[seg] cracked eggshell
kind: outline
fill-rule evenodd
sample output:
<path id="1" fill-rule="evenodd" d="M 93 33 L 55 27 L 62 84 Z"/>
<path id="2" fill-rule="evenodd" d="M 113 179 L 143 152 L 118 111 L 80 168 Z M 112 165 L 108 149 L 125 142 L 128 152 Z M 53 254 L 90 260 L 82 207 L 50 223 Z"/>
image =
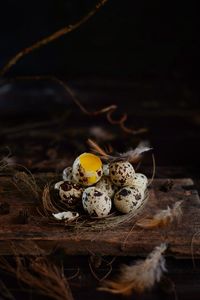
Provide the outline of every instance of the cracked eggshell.
<path id="1" fill-rule="evenodd" d="M 79 213 L 78 212 L 64 211 L 65 212 L 53 213 L 52 212 L 53 217 L 58 220 L 64 220 L 68 222 L 69 222 L 73 221 L 79 217 Z"/>
<path id="2" fill-rule="evenodd" d="M 56 183 L 55 182 L 54 189 L 59 190 L 61 184 L 65 182 L 64 181 L 60 181 Z"/>
<path id="3" fill-rule="evenodd" d="M 115 195 L 114 200 L 114 204 L 117 210 L 123 213 L 128 213 L 132 212 L 140 207 L 143 202 L 144 198 L 144 191 L 143 189 L 139 189 L 132 187 L 124 187 L 118 191 Z"/>
<path id="4" fill-rule="evenodd" d="M 58 189 L 59 191 L 59 195 L 62 201 L 66 208 L 71 209 L 73 209 L 81 205 L 81 201 L 83 190 L 83 188 L 78 184 L 68 181 L 62 181 L 55 184 L 55 189 Z"/>
<path id="5" fill-rule="evenodd" d="M 70 167 L 68 167 L 63 170 L 63 175 L 62 173 L 63 180 L 68 181 L 73 181 L 72 167 L 68 166 Z"/>
<path id="6" fill-rule="evenodd" d="M 146 189 L 148 184 L 148 180 L 146 176 L 144 174 L 140 173 L 135 173 L 133 177 L 133 178 L 131 186 L 135 187 L 136 188 L 145 190 Z"/>
<path id="7" fill-rule="evenodd" d="M 108 176 L 103 176 L 100 180 L 95 186 L 97 189 L 105 193 L 111 198 L 113 198 L 113 197 L 115 193 L 117 188 L 112 182 Z"/>
<path id="8" fill-rule="evenodd" d="M 110 213 L 112 205 L 112 202 L 109 196 L 105 193 L 95 187 L 89 187 L 83 192 L 82 201 L 83 207 L 84 209 L 90 216 L 103 218 L 104 217 L 105 217 Z"/>
<path id="9" fill-rule="evenodd" d="M 74 181 L 83 185 L 84 186 L 90 186 L 98 182 L 101 178 L 103 173 L 102 164 L 102 163 L 99 157 L 93 154 L 89 153 L 84 153 L 77 157 L 73 164 L 72 170 L 73 176 Z"/>
<path id="10" fill-rule="evenodd" d="M 110 164 L 109 170 L 109 174 L 112 182 L 117 186 L 121 187 L 126 186 L 130 186 L 132 182 L 135 172 L 133 167 L 129 162 L 125 161 L 117 161 L 119 162 L 114 162 Z"/>

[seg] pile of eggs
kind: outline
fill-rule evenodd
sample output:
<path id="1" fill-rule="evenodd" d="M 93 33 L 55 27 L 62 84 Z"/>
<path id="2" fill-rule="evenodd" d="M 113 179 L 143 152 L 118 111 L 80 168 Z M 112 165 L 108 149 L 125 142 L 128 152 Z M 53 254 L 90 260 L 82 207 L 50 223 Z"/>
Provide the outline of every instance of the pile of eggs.
<path id="1" fill-rule="evenodd" d="M 145 197 L 145 193 L 148 183 L 148 179 L 144 174 L 136 173 L 132 165 L 127 161 L 115 161 L 104 165 L 99 157 L 91 153 L 84 153 L 75 159 L 72 167 L 67 167 L 63 172 L 63 181 L 58 182 L 55 184 L 55 188 L 58 192 L 60 200 L 70 212 L 71 211 L 77 210 L 82 207 L 88 214 L 93 217 L 103 218 L 109 215 L 113 206 L 120 212 L 125 214 L 132 212 L 141 206 Z"/>

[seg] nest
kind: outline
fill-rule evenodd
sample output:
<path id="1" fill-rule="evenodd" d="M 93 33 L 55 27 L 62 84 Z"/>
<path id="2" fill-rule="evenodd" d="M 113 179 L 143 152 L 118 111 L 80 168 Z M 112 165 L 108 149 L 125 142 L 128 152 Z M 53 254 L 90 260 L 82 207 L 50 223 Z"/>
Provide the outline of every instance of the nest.
<path id="1" fill-rule="evenodd" d="M 66 226 L 65 227 L 72 230 L 104 230 L 122 225 L 128 222 L 136 222 L 142 213 L 147 202 L 149 198 L 149 194 L 148 189 L 146 189 L 144 198 L 140 206 L 135 210 L 127 214 L 121 214 L 116 211 L 111 212 L 109 215 L 103 218 L 93 217 L 88 216 L 83 210 L 79 211 L 81 215 L 75 221 L 69 222 L 64 220 L 60 221 L 55 220 L 52 215 L 53 213 L 57 213 L 61 211 L 66 210 L 65 206 L 59 201 L 53 189 L 53 184 L 45 186 L 42 197 L 42 202 L 38 208 L 39 213 L 46 218 L 48 218 L 50 224 Z"/>
<path id="2" fill-rule="evenodd" d="M 70 230 L 97 230 L 99 231 L 117 227 L 129 222 L 135 223 L 141 215 L 149 197 L 148 187 L 146 188 L 143 199 L 139 205 L 131 213 L 123 214 L 113 209 L 108 216 L 102 218 L 89 216 L 84 210 L 82 206 L 75 210 L 79 213 L 79 217 L 69 220 L 64 219 L 60 220 L 56 219 L 53 214 L 69 211 L 64 202 L 60 199 L 58 191 L 54 187 L 56 182 L 60 179 L 57 174 L 45 175 L 38 177 L 40 178 L 35 178 L 31 172 L 23 168 L 24 170 L 20 172 L 14 171 L 13 182 L 17 188 L 25 198 L 28 196 L 33 199 L 36 209 L 30 219 L 34 222 L 44 224 L 60 226 L 64 226 Z M 108 157 L 108 161 L 119 161 L 117 160 L 129 161 L 134 164 L 139 162 L 141 157 L 142 153 L 152 149 L 140 144 L 135 150 L 131 150 L 125 153 L 113 156 L 109 155 L 93 142 L 90 145 L 93 151 L 91 152 L 95 152 L 102 158 Z M 153 176 L 155 172 L 155 163 L 153 158 Z M 153 177 L 149 182 L 149 186 L 153 179 Z"/>

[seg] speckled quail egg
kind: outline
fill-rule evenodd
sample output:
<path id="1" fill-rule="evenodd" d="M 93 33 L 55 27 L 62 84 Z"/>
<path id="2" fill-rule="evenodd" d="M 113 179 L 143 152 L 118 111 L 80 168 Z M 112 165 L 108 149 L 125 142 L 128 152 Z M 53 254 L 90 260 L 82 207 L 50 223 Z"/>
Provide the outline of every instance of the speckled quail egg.
<path id="1" fill-rule="evenodd" d="M 83 189 L 80 185 L 69 181 L 62 181 L 55 184 L 54 188 L 59 190 L 59 195 L 62 201 L 66 208 L 71 209 L 73 209 L 81 205 L 81 201 L 82 197 Z"/>
<path id="2" fill-rule="evenodd" d="M 133 187 L 124 187 L 118 191 L 115 195 L 114 200 L 114 204 L 117 210 L 123 213 L 128 213 L 132 212 L 140 207 L 143 202 L 144 198 L 144 192 L 142 189 L 138 189 Z"/>
<path id="3" fill-rule="evenodd" d="M 139 188 L 140 190 L 140 188 L 144 190 L 146 189 L 148 184 L 148 180 L 146 176 L 143 174 L 139 173 L 135 173 L 133 177 L 131 186 L 136 187 L 134 188 Z"/>
<path id="4" fill-rule="evenodd" d="M 103 164 L 103 175 L 105 176 L 109 176 L 109 164 Z"/>
<path id="5" fill-rule="evenodd" d="M 119 162 L 114 162 L 110 164 L 109 170 L 109 174 L 112 182 L 116 185 L 121 187 L 126 186 L 130 186 L 132 182 L 132 179 L 135 173 L 133 166 L 127 161 L 117 161 Z"/>
<path id="6" fill-rule="evenodd" d="M 72 181 L 73 179 L 72 171 L 72 167 L 68 167 L 63 170 L 63 175 L 62 173 L 63 180 Z"/>
<path id="7" fill-rule="evenodd" d="M 112 203 L 110 197 L 105 193 L 95 187 L 87 187 L 83 193 L 82 199 L 82 203 L 85 211 L 91 216 L 95 217 L 99 217 L 102 218 L 107 216 L 110 212 L 112 205 Z"/>
<path id="8" fill-rule="evenodd" d="M 90 186 L 96 183 L 101 179 L 103 172 L 102 167 L 102 163 L 99 157 L 93 154 L 89 153 L 84 153 L 77 157 L 73 164 L 72 171 L 75 182 L 79 183 L 85 186 Z"/>
<path id="9" fill-rule="evenodd" d="M 108 176 L 103 176 L 100 180 L 95 186 L 95 187 L 105 193 L 111 198 L 113 198 L 114 195 L 117 189 L 117 188 L 112 182 Z"/>

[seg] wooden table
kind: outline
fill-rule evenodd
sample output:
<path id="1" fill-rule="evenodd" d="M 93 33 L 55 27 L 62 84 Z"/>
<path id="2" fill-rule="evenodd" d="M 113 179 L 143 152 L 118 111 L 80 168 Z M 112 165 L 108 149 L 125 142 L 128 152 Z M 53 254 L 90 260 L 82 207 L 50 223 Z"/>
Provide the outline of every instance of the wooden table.
<path id="1" fill-rule="evenodd" d="M 7 194 L 4 187 L 10 185 L 11 177 L 1 170 L 0 183 L 0 201 L 7 201 L 10 205 L 10 214 L 0 215 L 0 255 L 12 255 L 10 243 L 17 245 L 21 253 L 27 254 L 27 246 L 34 242 L 37 246 L 37 250 L 33 246 L 28 254 L 33 254 L 40 249 L 40 254 L 48 254 L 53 251 L 53 256 L 61 257 L 64 264 L 66 274 L 70 276 L 79 269 L 79 274 L 74 280 L 70 281 L 75 299 L 122 299 L 106 294 L 97 293 L 96 289 L 98 282 L 92 274 L 88 262 L 91 256 L 104 255 L 103 259 L 109 262 L 116 256 L 115 260 L 112 265 L 112 274 L 116 276 L 122 263 L 132 263 L 137 259 L 146 256 L 154 247 L 164 241 L 168 242 L 168 248 L 166 254 L 168 276 L 173 282 L 176 288 L 178 299 L 199 299 L 200 294 L 199 227 L 200 206 L 198 192 L 200 188 L 198 159 L 199 151 L 199 113 L 195 91 L 193 86 L 181 81 L 149 80 L 145 81 L 123 80 L 118 81 L 108 80 L 92 80 L 93 89 L 89 80 L 85 79 L 70 82 L 87 107 L 91 109 L 117 103 L 120 107 L 119 112 L 129 112 L 128 126 L 147 127 L 150 131 L 141 138 L 149 140 L 155 149 L 156 159 L 156 177 L 150 190 L 150 198 L 144 212 L 151 214 L 155 213 L 159 208 L 163 209 L 179 200 L 183 200 L 183 218 L 179 224 L 173 224 L 164 229 L 144 230 L 134 226 L 130 223 L 122 226 L 116 230 L 108 230 L 104 232 L 97 232 L 89 231 L 82 234 L 75 234 L 62 226 L 23 224 L 19 224 L 18 216 L 21 209 L 30 208 L 32 202 L 16 193 L 14 197 L 10 187 Z M 48 82 L 38 84 L 26 83 L 14 84 L 10 92 L 2 92 L 0 99 L 1 108 L 0 113 L 1 158 L 6 156 L 8 152 L 6 146 L 10 147 L 12 154 L 7 160 L 11 164 L 22 164 L 32 171 L 36 176 L 43 176 L 40 172 L 61 174 L 63 168 L 72 162 L 74 157 L 87 149 L 85 141 L 88 135 L 98 140 L 95 128 L 103 128 L 104 136 L 103 144 L 110 144 L 119 151 L 125 151 L 130 145 L 134 146 L 139 142 L 140 137 L 126 135 L 116 126 L 111 126 L 103 116 L 96 118 L 85 116 L 77 110 L 71 101 L 60 88 Z M 140 299 L 175 299 L 169 283 L 163 282 L 151 291 L 144 294 Z M 0 278 L 6 281 L 10 287 L 19 289 L 15 291 L 16 299 L 27 299 L 27 295 L 16 282 L 4 273 L 0 273 Z M 150 178 L 152 171 L 152 164 L 151 159 L 146 159 L 140 169 Z M 94 271 L 102 278 L 109 270 L 110 266 L 104 260 L 102 265 Z M 173 180 L 174 184 L 171 190 L 166 192 L 161 188 L 168 178 Z M 192 237 L 195 262 L 195 269 L 193 266 L 191 248 Z M 51 94 L 46 93 L 49 87 L 51 85 Z M 91 99 L 95 99 L 91 107 Z M 25 104 L 29 98 L 29 105 Z M 18 103 L 14 108 L 13 103 Z M 38 104 L 41 108 L 38 112 Z"/>

